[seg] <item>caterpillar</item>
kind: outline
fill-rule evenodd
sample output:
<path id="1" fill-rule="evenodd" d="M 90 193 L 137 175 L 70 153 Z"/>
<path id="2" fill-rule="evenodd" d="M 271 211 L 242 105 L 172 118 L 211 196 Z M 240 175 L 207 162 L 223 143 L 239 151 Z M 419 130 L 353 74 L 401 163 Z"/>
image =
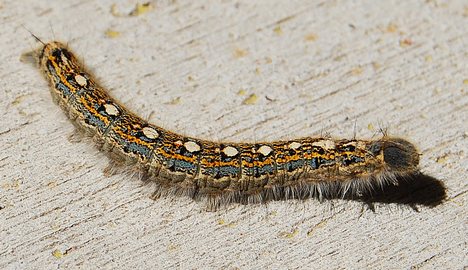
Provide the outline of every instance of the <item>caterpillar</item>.
<path id="1" fill-rule="evenodd" d="M 390 183 L 395 183 L 396 178 L 410 175 L 418 171 L 419 155 L 414 145 L 402 138 L 390 137 L 385 134 L 379 140 L 334 139 L 327 137 L 308 137 L 284 141 L 247 143 L 217 142 L 179 135 L 148 122 L 131 112 L 110 96 L 104 88 L 97 84 L 93 77 L 64 44 L 54 41 L 43 45 L 33 53 L 40 69 L 49 83 L 52 98 L 63 110 L 79 131 L 92 138 L 100 150 L 106 152 L 111 159 L 135 168 L 144 173 L 146 179 L 156 183 L 157 187 L 153 197 L 170 194 L 187 195 L 195 199 L 207 199 L 209 209 L 217 209 L 220 205 L 232 202 L 245 203 L 265 202 L 269 200 L 316 197 L 322 199 L 328 195 L 344 196 L 349 193 L 358 195 L 367 190 Z"/>

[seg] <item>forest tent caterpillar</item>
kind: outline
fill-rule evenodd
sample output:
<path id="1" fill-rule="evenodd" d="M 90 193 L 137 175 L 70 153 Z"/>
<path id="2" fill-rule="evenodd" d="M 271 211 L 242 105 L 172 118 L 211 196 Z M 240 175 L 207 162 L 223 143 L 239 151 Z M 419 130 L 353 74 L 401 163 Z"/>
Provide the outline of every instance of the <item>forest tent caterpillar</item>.
<path id="1" fill-rule="evenodd" d="M 41 70 L 49 82 L 52 96 L 76 126 L 96 141 L 100 149 L 108 153 L 112 159 L 137 167 L 158 185 L 155 195 L 168 194 L 184 194 L 196 198 L 207 198 L 211 209 L 216 209 L 221 203 L 238 202 L 262 202 L 272 199 L 303 198 L 331 194 L 344 195 L 349 192 L 357 194 L 374 187 L 395 181 L 396 177 L 413 175 L 418 169 L 419 155 L 415 147 L 404 139 L 385 136 L 378 140 L 336 140 L 320 137 L 309 137 L 285 141 L 254 143 L 245 143 L 215 142 L 179 135 L 148 122 L 135 115 L 113 99 L 93 78 L 64 44 L 57 42 L 46 43 L 34 52 Z"/>

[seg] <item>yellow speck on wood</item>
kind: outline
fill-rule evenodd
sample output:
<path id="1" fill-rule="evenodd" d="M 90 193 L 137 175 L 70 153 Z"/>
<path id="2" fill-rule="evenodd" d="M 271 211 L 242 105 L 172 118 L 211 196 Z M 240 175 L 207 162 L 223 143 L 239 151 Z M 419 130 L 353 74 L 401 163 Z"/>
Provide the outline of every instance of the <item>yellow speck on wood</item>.
<path id="1" fill-rule="evenodd" d="M 339 55 L 335 57 L 334 56 L 333 61 L 337 61 L 337 62 L 342 60 L 344 57 L 344 55 Z"/>
<path id="2" fill-rule="evenodd" d="M 464 79 L 463 82 L 464 85 L 468 85 L 468 79 Z"/>
<path id="3" fill-rule="evenodd" d="M 309 237 L 313 235 L 316 230 L 323 227 L 327 224 L 327 220 L 323 220 L 320 222 L 310 230 L 307 232 L 307 236 L 309 236 Z"/>
<path id="4" fill-rule="evenodd" d="M 109 221 L 111 222 L 107 223 L 107 227 L 109 228 L 113 228 L 117 227 L 117 223 L 114 221 Z"/>
<path id="5" fill-rule="evenodd" d="M 237 58 L 241 58 L 247 55 L 248 53 L 248 51 L 243 49 L 237 48 L 234 51 L 234 57 Z"/>
<path id="6" fill-rule="evenodd" d="M 47 186 L 50 188 L 56 187 L 57 186 L 57 182 L 55 181 L 49 181 L 51 182 L 47 183 Z"/>
<path id="7" fill-rule="evenodd" d="M 234 222 L 230 222 L 226 224 L 226 221 L 223 219 L 219 219 L 217 223 L 218 223 L 218 225 L 224 226 L 225 224 L 225 227 L 232 228 L 236 226 L 236 223 Z"/>
<path id="8" fill-rule="evenodd" d="M 181 100 L 181 97 L 176 97 L 178 98 L 175 98 L 168 103 L 168 104 L 173 105 L 175 105 L 180 104 Z"/>
<path id="9" fill-rule="evenodd" d="M 111 14 L 114 16 L 119 17 L 123 15 L 119 13 L 117 7 L 117 5 L 116 4 L 112 4 L 111 7 Z"/>
<path id="10" fill-rule="evenodd" d="M 447 155 L 442 155 L 444 156 L 437 157 L 436 162 L 440 164 L 444 164 L 446 163 L 448 159 Z"/>
<path id="11" fill-rule="evenodd" d="M 282 29 L 280 25 L 276 26 L 273 30 L 277 35 L 282 35 L 283 33 Z"/>
<path id="12" fill-rule="evenodd" d="M 371 123 L 369 123 L 367 127 L 369 129 L 367 130 L 374 131 L 375 131 L 375 128 L 373 124 Z"/>
<path id="13" fill-rule="evenodd" d="M 424 58 L 425 61 L 428 62 L 432 62 L 433 59 L 431 55 L 426 55 Z"/>
<path id="14" fill-rule="evenodd" d="M 29 95 L 30 94 L 23 94 L 18 96 L 10 103 L 15 106 L 19 104 L 23 101 L 25 97 Z"/>
<path id="15" fill-rule="evenodd" d="M 9 183 L 4 183 L 0 186 L 5 190 L 12 189 L 19 190 L 20 188 L 21 180 L 15 179 L 17 180 L 14 180 Z"/>
<path id="16" fill-rule="evenodd" d="M 242 89 L 240 89 L 237 94 L 241 96 L 242 96 L 246 94 L 246 90 Z"/>
<path id="17" fill-rule="evenodd" d="M 290 239 L 296 236 L 299 232 L 300 231 L 296 228 L 290 232 L 281 232 L 279 235 L 279 237 L 283 238 Z"/>
<path id="18" fill-rule="evenodd" d="M 58 223 L 54 222 L 50 224 L 50 228 L 54 230 L 59 230 L 60 229 L 60 225 Z"/>
<path id="19" fill-rule="evenodd" d="M 227 224 L 227 227 L 232 228 L 236 227 L 237 224 L 234 222 L 229 222 L 231 223 Z"/>
<path id="20" fill-rule="evenodd" d="M 409 38 L 405 38 L 405 39 L 400 40 L 399 45 L 400 43 L 400 46 L 404 48 L 407 47 L 411 46 L 413 43 L 414 42 L 410 39 Z"/>
<path id="21" fill-rule="evenodd" d="M 106 29 L 105 35 L 106 37 L 111 38 L 116 38 L 120 36 L 122 34 L 118 31 L 112 30 L 113 29 L 108 29 L 107 31 Z"/>
<path id="22" fill-rule="evenodd" d="M 387 25 L 386 32 L 391 33 L 396 33 L 398 31 L 398 27 L 394 24 L 392 23 L 390 23 Z"/>
<path id="23" fill-rule="evenodd" d="M 112 4 L 110 10 L 111 14 L 116 17 L 134 16 L 138 16 L 150 11 L 154 8 L 154 6 L 151 2 L 147 2 L 142 4 L 138 3 L 136 4 L 134 8 L 131 12 L 127 14 L 123 14 L 119 12 L 116 4 Z"/>
<path id="24" fill-rule="evenodd" d="M 138 16 L 150 11 L 153 9 L 153 5 L 149 2 L 142 4 L 138 3 L 136 4 L 135 9 L 131 11 L 129 15 L 132 16 Z"/>
<path id="25" fill-rule="evenodd" d="M 356 76 L 362 74 L 363 70 L 362 67 L 358 66 L 359 67 L 356 67 L 351 70 L 351 74 Z"/>
<path id="26" fill-rule="evenodd" d="M 63 254 L 60 250 L 56 249 L 52 252 L 52 254 L 55 258 L 59 259 L 63 257 Z"/>
<path id="27" fill-rule="evenodd" d="M 258 66 L 255 70 L 256 75 L 260 75 L 261 73 L 260 67 L 259 69 Z"/>
<path id="28" fill-rule="evenodd" d="M 377 62 L 372 62 L 372 66 L 374 70 L 377 70 L 381 68 L 381 64 Z"/>
<path id="29" fill-rule="evenodd" d="M 252 105 L 256 103 L 258 99 L 257 95 L 253 94 L 250 95 L 250 96 L 246 98 L 243 102 L 244 105 Z"/>
<path id="30" fill-rule="evenodd" d="M 173 251 L 177 250 L 180 246 L 176 244 L 170 243 L 167 247 L 168 251 Z"/>
<path id="31" fill-rule="evenodd" d="M 18 96 L 20 97 L 16 97 L 15 100 L 14 99 L 11 103 L 11 105 L 15 106 L 21 103 L 22 97 L 23 96 Z"/>
<path id="32" fill-rule="evenodd" d="M 316 41 L 318 37 L 316 34 L 312 33 L 309 34 L 305 36 L 305 40 L 308 41 L 313 42 L 311 41 Z"/>

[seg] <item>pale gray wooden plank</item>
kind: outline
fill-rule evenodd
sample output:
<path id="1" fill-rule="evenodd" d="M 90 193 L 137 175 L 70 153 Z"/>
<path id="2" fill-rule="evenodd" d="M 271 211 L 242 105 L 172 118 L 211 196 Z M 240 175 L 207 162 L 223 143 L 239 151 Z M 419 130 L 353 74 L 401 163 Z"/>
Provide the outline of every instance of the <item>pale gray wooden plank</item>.
<path id="1" fill-rule="evenodd" d="M 283 268 L 352 268 L 376 268 L 459 269 L 466 267 L 467 117 L 467 9 L 462 1 L 395 1 L 375 2 L 321 1 L 251 1 L 214 3 L 210 1 L 157 1 L 153 10 L 135 17 L 116 17 L 110 10 L 114 2 L 119 13 L 128 14 L 137 2 L 99 1 L 8 1 L 0 3 L 1 36 L 0 99 L 0 146 L 0 268 L 164 268 Z M 86 142 L 73 143 L 67 138 L 73 131 L 72 126 L 50 98 L 46 82 L 34 68 L 19 61 L 19 56 L 37 45 L 21 24 L 46 41 L 57 39 L 67 42 L 115 97 L 137 113 L 166 128 L 192 136 L 216 140 L 245 141 L 273 140 L 328 133 L 336 137 L 373 137 L 382 125 L 392 134 L 406 137 L 419 146 L 421 153 L 421 171 L 446 183 L 448 201 L 434 208 L 421 206 L 418 213 L 405 206 L 377 204 L 375 213 L 362 209 L 362 203 L 339 200 L 321 203 L 315 200 L 272 202 L 267 205 L 232 206 L 214 213 L 203 211 L 203 205 L 186 198 L 165 198 L 155 201 L 148 199 L 153 188 L 143 185 L 137 178 L 121 174 L 105 178 L 106 158 Z M 251 93 L 259 97 L 254 105 L 244 105 L 244 101 Z M 120 37 L 110 38 L 104 33 L 109 29 L 120 32 Z"/>

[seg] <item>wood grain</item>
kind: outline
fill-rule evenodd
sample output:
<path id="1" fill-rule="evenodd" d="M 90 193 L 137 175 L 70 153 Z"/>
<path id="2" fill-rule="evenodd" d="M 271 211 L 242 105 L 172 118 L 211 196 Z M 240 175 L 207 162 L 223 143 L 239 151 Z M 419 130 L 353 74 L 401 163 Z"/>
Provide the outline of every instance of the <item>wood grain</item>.
<path id="1" fill-rule="evenodd" d="M 132 1 L 6 1 L 0 2 L 1 40 L 0 101 L 0 269 L 66 268 L 297 269 L 363 268 L 374 269 L 463 269 L 467 264 L 467 193 L 468 51 L 468 11 L 464 1 L 361 1 L 357 3 L 346 1 L 225 1 L 155 1 L 149 10 Z M 421 148 L 421 172 L 443 182 L 447 188 L 447 200 L 436 207 L 418 206 L 419 212 L 405 205 L 376 202 L 374 213 L 360 202 L 343 200 L 319 202 L 315 200 L 271 202 L 267 205 L 232 205 L 219 212 L 204 212 L 203 204 L 187 198 L 163 198 L 156 201 L 149 199 L 152 188 L 140 182 L 137 176 L 122 174 L 106 176 L 103 172 L 107 165 L 106 158 L 85 141 L 76 143 L 70 136 L 75 130 L 51 99 L 46 82 L 35 68 L 19 61 L 21 54 L 38 46 L 22 25 L 46 41 L 61 40 L 68 43 L 113 95 L 138 114 L 161 126 L 187 135 L 216 140 L 245 141 L 274 140 L 329 133 L 336 137 L 379 137 L 379 127 L 387 128 L 390 134 L 406 137 Z"/>

